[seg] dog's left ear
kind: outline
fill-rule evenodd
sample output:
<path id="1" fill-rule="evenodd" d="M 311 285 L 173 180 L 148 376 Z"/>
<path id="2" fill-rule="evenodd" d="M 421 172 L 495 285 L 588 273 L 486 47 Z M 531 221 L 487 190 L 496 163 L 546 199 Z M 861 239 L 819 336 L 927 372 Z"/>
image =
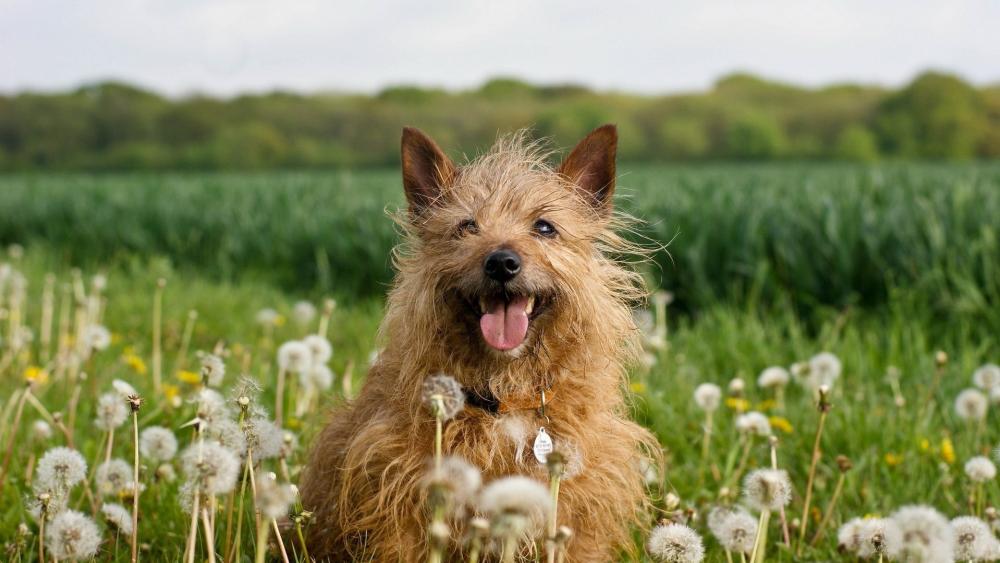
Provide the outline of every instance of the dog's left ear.
<path id="1" fill-rule="evenodd" d="M 456 170 L 455 166 L 433 140 L 416 128 L 403 127 L 401 141 L 401 157 L 403 184 L 411 215 L 418 216 L 437 202 L 445 185 L 452 181 Z"/>
<path id="2" fill-rule="evenodd" d="M 615 186 L 617 137 L 617 131 L 614 125 L 606 124 L 589 133 L 573 150 L 557 170 L 582 191 L 584 195 L 601 215 L 610 214 Z"/>

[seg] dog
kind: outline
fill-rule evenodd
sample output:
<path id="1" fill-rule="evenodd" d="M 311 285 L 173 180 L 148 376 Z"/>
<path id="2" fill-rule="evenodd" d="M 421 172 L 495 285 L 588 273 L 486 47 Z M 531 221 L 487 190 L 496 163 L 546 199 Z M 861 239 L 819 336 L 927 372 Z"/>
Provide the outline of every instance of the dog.
<path id="1" fill-rule="evenodd" d="M 484 481 L 517 473 L 547 483 L 546 468 L 532 456 L 532 442 L 543 427 L 559 450 L 568 451 L 573 474 L 563 478 L 558 505 L 559 523 L 574 530 L 567 549 L 567 561 L 610 561 L 622 550 L 634 549 L 633 530 L 648 528 L 650 500 L 639 466 L 644 459 L 659 462 L 659 445 L 649 432 L 629 419 L 625 394 L 626 368 L 639 357 L 640 338 L 631 310 L 646 296 L 642 278 L 620 260 L 636 249 L 617 233 L 621 221 L 613 210 L 617 129 L 609 124 L 590 132 L 556 168 L 547 163 L 551 155 L 523 133 L 501 138 L 487 153 L 459 167 L 427 136 L 414 128 L 403 129 L 401 145 L 402 178 L 408 208 L 397 216 L 404 239 L 392 255 L 396 274 L 379 335 L 384 348 L 372 365 L 358 398 L 338 409 L 315 440 L 300 486 L 303 506 L 314 514 L 306 539 L 310 555 L 318 560 L 415 561 L 427 558 L 427 516 L 421 482 L 434 447 L 435 419 L 420 401 L 424 379 L 439 372 L 454 376 L 468 397 L 463 410 L 444 427 L 443 450 L 480 467 Z"/>

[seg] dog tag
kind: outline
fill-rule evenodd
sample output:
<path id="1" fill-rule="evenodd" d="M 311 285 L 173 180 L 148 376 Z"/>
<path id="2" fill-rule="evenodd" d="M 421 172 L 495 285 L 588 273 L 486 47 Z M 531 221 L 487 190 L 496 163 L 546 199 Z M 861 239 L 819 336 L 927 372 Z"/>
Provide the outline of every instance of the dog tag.
<path id="1" fill-rule="evenodd" d="M 544 427 L 540 427 L 533 444 L 533 452 L 538 462 L 542 464 L 546 463 L 547 457 L 553 450 L 553 442 L 550 436 L 546 431 Z"/>

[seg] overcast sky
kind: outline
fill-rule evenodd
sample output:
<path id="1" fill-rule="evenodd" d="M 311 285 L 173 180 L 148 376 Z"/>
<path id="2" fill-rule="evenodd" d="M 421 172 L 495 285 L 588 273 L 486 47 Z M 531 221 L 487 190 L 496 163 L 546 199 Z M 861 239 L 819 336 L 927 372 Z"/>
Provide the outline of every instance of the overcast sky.
<path id="1" fill-rule="evenodd" d="M 925 68 L 949 69 L 979 84 L 1000 81 L 1000 0 L 877 0 L 591 1 L 463 0 L 436 2 L 415 0 L 0 0 L 0 91 L 64 89 L 99 79 L 123 79 L 173 95 L 199 91 L 221 94 L 272 89 L 373 91 L 390 84 L 409 83 L 457 88 L 473 87 L 492 75 L 514 75 L 538 82 L 577 82 L 600 88 L 652 93 L 706 89 L 722 74 L 741 69 L 810 86 L 848 80 L 898 86 Z"/>

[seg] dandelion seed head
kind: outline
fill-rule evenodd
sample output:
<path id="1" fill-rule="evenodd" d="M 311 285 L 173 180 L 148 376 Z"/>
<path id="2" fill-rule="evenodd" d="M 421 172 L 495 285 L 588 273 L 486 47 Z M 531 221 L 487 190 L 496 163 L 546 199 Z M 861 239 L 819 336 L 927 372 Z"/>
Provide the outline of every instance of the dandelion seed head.
<path id="1" fill-rule="evenodd" d="M 307 344 L 301 341 L 288 341 L 280 346 L 277 353 L 279 368 L 288 373 L 300 373 L 309 369 L 312 363 L 312 351 Z"/>
<path id="2" fill-rule="evenodd" d="M 917 561 L 935 562 L 940 561 L 952 561 L 953 541 L 953 530 L 948 520 L 934 508 L 923 505 L 908 505 L 897 510 L 892 516 L 902 533 L 903 549 L 907 555 Z"/>
<path id="3" fill-rule="evenodd" d="M 737 417 L 735 425 L 738 431 L 742 433 L 760 436 L 769 436 L 772 432 L 770 423 L 767 417 L 763 414 L 757 411 L 750 411 Z"/>
<path id="4" fill-rule="evenodd" d="M 39 442 L 44 442 L 50 440 L 53 434 L 51 426 L 45 420 L 36 420 L 32 425 L 31 432 L 32 440 Z"/>
<path id="5" fill-rule="evenodd" d="M 273 475 L 264 475 L 257 481 L 256 500 L 256 506 L 266 518 L 273 519 L 283 518 L 288 515 L 288 510 L 296 498 L 295 488 L 287 484 L 281 484 L 277 482 Z"/>
<path id="6" fill-rule="evenodd" d="M 83 457 L 78 451 L 64 447 L 55 447 L 47 451 L 38 462 L 34 484 L 37 490 L 56 490 L 67 489 L 86 479 L 87 465 Z"/>
<path id="7" fill-rule="evenodd" d="M 983 393 L 975 389 L 969 388 L 960 392 L 955 401 L 955 410 L 958 417 L 964 420 L 981 420 L 986 416 L 988 405 L 988 399 Z"/>
<path id="8" fill-rule="evenodd" d="M 127 403 L 125 399 L 117 393 L 107 393 L 100 396 L 96 410 L 95 426 L 104 431 L 112 431 L 123 425 L 129 414 Z"/>
<path id="9" fill-rule="evenodd" d="M 261 417 L 253 417 L 244 422 L 243 431 L 246 438 L 247 447 L 251 449 L 254 460 L 269 459 L 280 455 L 284 439 L 283 431 L 272 421 Z"/>
<path id="10" fill-rule="evenodd" d="M 785 470 L 759 469 L 749 473 L 744 480 L 744 495 L 749 505 L 758 510 L 776 511 L 787 505 L 791 499 L 792 488 L 788 474 Z"/>
<path id="11" fill-rule="evenodd" d="M 198 391 L 194 396 L 193 400 L 197 409 L 197 417 L 209 425 L 219 420 L 230 418 L 230 410 L 223 396 L 218 392 L 212 389 L 204 388 Z"/>
<path id="12" fill-rule="evenodd" d="M 120 379 L 116 379 L 112 381 L 112 386 L 115 392 L 119 394 L 123 399 L 127 399 L 131 396 L 139 395 L 132 385 L 125 381 Z"/>
<path id="13" fill-rule="evenodd" d="M 264 326 L 273 326 L 277 325 L 279 316 L 278 312 L 271 308 L 264 308 L 257 312 L 255 316 L 255 319 L 258 324 Z"/>
<path id="14" fill-rule="evenodd" d="M 73 510 L 65 510 L 54 517 L 46 530 L 46 544 L 51 555 L 59 560 L 74 561 L 92 558 L 96 553 L 101 541 L 100 533 L 98 527 L 88 516 Z"/>
<path id="15" fill-rule="evenodd" d="M 311 303 L 307 301 L 298 301 L 293 305 L 292 316 L 296 323 L 301 326 L 307 326 L 315 319 L 317 312 L 316 307 Z"/>
<path id="16" fill-rule="evenodd" d="M 310 389 L 316 391 L 328 390 L 332 386 L 334 375 L 330 367 L 325 364 L 314 364 L 309 371 L 299 373 L 299 377 L 300 385 L 305 389 Z"/>
<path id="17" fill-rule="evenodd" d="M 221 357 L 214 354 L 204 354 L 200 356 L 201 374 L 209 387 L 217 387 L 221 386 L 226 372 L 225 364 Z"/>
<path id="18" fill-rule="evenodd" d="M 310 351 L 311 359 L 311 365 L 326 364 L 332 358 L 333 352 L 332 346 L 328 339 L 322 336 L 313 334 L 305 337 L 302 341 Z"/>
<path id="19" fill-rule="evenodd" d="M 465 394 L 460 384 L 450 376 L 442 374 L 430 376 L 423 383 L 421 396 L 423 404 L 432 413 L 446 421 L 452 419 L 464 408 L 465 400 Z"/>
<path id="20" fill-rule="evenodd" d="M 809 359 L 808 386 L 817 391 L 823 384 L 832 389 L 834 383 L 838 380 L 842 372 L 842 364 L 839 358 L 834 354 L 827 352 L 822 352 Z"/>
<path id="21" fill-rule="evenodd" d="M 112 459 L 97 466 L 95 474 L 95 482 L 98 494 L 109 496 L 115 496 L 125 492 L 133 491 L 133 469 L 132 465 L 121 459 Z"/>
<path id="22" fill-rule="evenodd" d="M 704 557 L 704 548 L 701 537 L 692 529 L 682 524 L 673 523 L 665 525 L 659 525 L 651 531 L 647 544 L 647 549 L 655 560 L 670 563 L 700 563 Z"/>
<path id="23" fill-rule="evenodd" d="M 879 518 L 871 518 L 862 520 L 858 535 L 858 546 L 856 552 L 860 558 L 869 558 L 882 555 L 890 559 L 896 559 L 903 547 L 902 532 L 897 523 L 891 519 Z"/>
<path id="24" fill-rule="evenodd" d="M 837 536 L 838 544 L 838 549 L 849 553 L 856 554 L 860 546 L 864 519 L 855 517 L 842 524 L 838 530 Z"/>
<path id="25" fill-rule="evenodd" d="M 104 503 L 100 509 L 106 521 L 119 531 L 122 536 L 130 536 L 133 530 L 132 523 L 132 517 L 128 509 L 119 504 L 113 503 Z"/>
<path id="26" fill-rule="evenodd" d="M 711 383 L 702 383 L 694 390 L 694 400 L 697 406 L 702 410 L 708 412 L 713 412 L 720 406 L 722 392 L 719 386 Z"/>
<path id="27" fill-rule="evenodd" d="M 182 466 L 186 475 L 200 484 L 203 492 L 216 495 L 224 494 L 232 490 L 236 483 L 239 474 L 240 462 L 236 455 L 216 441 L 207 440 L 200 444 L 196 443 L 189 446 L 181 455 Z"/>
<path id="28" fill-rule="evenodd" d="M 759 387 L 766 388 L 777 388 L 786 386 L 790 379 L 789 372 L 785 368 L 778 366 L 772 366 L 763 370 L 759 376 L 757 382 Z"/>
<path id="29" fill-rule="evenodd" d="M 246 454 L 247 448 L 247 440 L 246 435 L 238 423 L 229 419 L 220 419 L 211 423 L 205 430 L 205 436 L 215 440 L 242 459 Z"/>
<path id="30" fill-rule="evenodd" d="M 953 547 L 954 551 L 954 557 L 959 560 L 983 560 L 991 546 L 991 540 L 996 541 L 988 524 L 979 518 L 968 516 L 954 518 L 951 522 L 954 541 Z"/>
<path id="31" fill-rule="evenodd" d="M 172 431 L 164 427 L 158 426 L 151 426 L 144 429 L 140 435 L 140 452 L 143 457 L 160 462 L 171 460 L 176 454 L 178 449 L 178 442 L 176 437 Z"/>
<path id="32" fill-rule="evenodd" d="M 745 388 L 745 381 L 741 378 L 737 377 L 730 380 L 728 384 L 728 392 L 732 395 L 739 396 L 744 392 Z"/>
<path id="33" fill-rule="evenodd" d="M 493 518 L 510 515 L 523 519 L 523 529 L 532 537 L 542 530 L 553 508 L 548 489 L 535 480 L 521 476 L 511 476 L 495 480 L 482 490 L 479 500 L 479 510 Z"/>
<path id="34" fill-rule="evenodd" d="M 99 351 L 107 349 L 111 343 L 111 333 L 104 325 L 94 324 L 85 328 L 81 338 L 89 350 L 95 350 Z"/>
<path id="35" fill-rule="evenodd" d="M 743 509 L 724 510 L 717 515 L 715 525 L 710 525 L 710 529 L 723 548 L 731 552 L 748 554 L 752 551 L 757 529 L 757 520 Z"/>
<path id="36" fill-rule="evenodd" d="M 432 463 L 426 475 L 424 484 L 426 488 L 438 487 L 445 492 L 448 504 L 453 511 L 460 513 L 463 508 L 473 503 L 482 483 L 481 475 L 479 469 L 458 456 L 448 456 L 443 458 L 439 468 Z"/>
<path id="37" fill-rule="evenodd" d="M 982 456 L 977 456 L 968 460 L 964 467 L 965 474 L 971 481 L 979 483 L 989 481 L 995 478 L 997 470 L 993 462 L 986 457 Z"/>
<path id="38" fill-rule="evenodd" d="M 1000 366 L 991 363 L 987 363 L 976 369 L 973 374 L 973 381 L 976 387 L 988 391 L 990 391 L 1000 386 Z"/>

